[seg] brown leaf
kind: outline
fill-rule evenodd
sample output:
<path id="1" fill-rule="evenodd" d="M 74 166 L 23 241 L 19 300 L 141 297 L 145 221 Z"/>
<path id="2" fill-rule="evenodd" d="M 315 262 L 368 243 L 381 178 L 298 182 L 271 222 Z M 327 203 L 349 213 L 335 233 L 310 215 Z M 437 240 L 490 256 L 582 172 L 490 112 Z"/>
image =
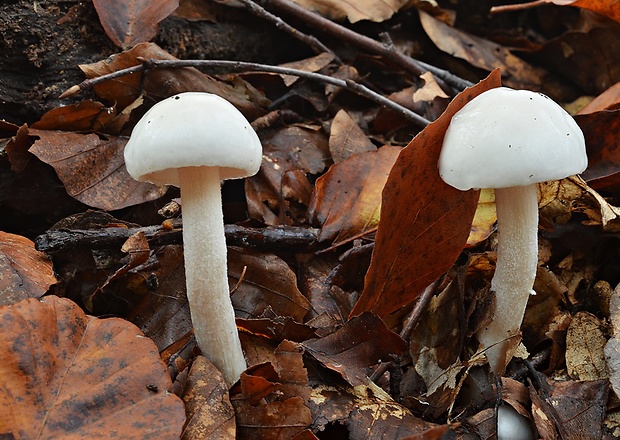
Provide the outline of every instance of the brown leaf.
<path id="1" fill-rule="evenodd" d="M 289 192 L 291 180 L 295 179 L 302 180 L 298 171 L 308 174 L 317 174 L 322 172 L 329 163 L 329 149 L 326 134 L 317 126 L 302 126 L 294 125 L 260 134 L 263 147 L 263 161 L 258 174 L 248 179 L 246 185 L 246 195 L 249 213 L 252 218 L 258 219 L 267 224 L 275 225 L 291 223 L 286 217 L 287 205 L 288 200 L 305 200 L 305 196 Z M 294 186 L 299 189 L 306 188 L 306 184 L 300 183 Z"/>
<path id="2" fill-rule="evenodd" d="M 92 0 L 102 25 L 112 42 L 123 49 L 133 46 L 138 43 L 146 42 L 152 39 L 158 32 L 158 23 L 171 14 L 179 6 L 179 0 Z"/>
<path id="3" fill-rule="evenodd" d="M 339 387 L 327 385 L 323 385 L 313 388 L 310 404 L 314 418 L 312 429 L 316 431 L 321 431 L 329 424 L 341 424 L 346 426 L 349 432 L 348 439 L 353 440 L 382 439 L 400 439 L 423 433 L 437 426 L 416 417 L 405 407 L 393 401 L 391 397 L 382 389 L 371 382 L 367 385 L 361 385 L 354 387 Z"/>
<path id="4" fill-rule="evenodd" d="M 596 190 L 613 191 L 620 189 L 620 110 L 605 110 L 592 113 L 575 115 L 575 119 L 585 136 L 588 159 L 588 167 L 582 174 L 583 179 L 587 181 L 589 186 Z"/>
<path id="5" fill-rule="evenodd" d="M 327 173 L 317 179 L 308 215 L 312 222 L 321 226 L 319 240 L 339 242 L 372 230 L 378 225 L 381 206 L 381 194 L 389 173 L 401 150 L 401 147 L 384 146 L 377 150 L 360 153 L 352 156 L 340 163 L 332 166 Z"/>
<path id="6" fill-rule="evenodd" d="M 31 125 L 31 129 L 50 130 L 81 131 L 104 131 L 105 127 L 114 119 L 116 115 L 113 107 L 107 107 L 100 103 L 88 100 L 76 104 L 59 107 L 53 109 L 44 114 L 39 121 Z"/>
<path id="7" fill-rule="evenodd" d="M 592 314 L 585 312 L 578 312 L 573 318 L 568 328 L 566 339 L 566 354 L 565 352 L 567 371 L 568 375 L 573 379 L 580 380 L 595 380 L 608 378 L 608 374 L 606 370 L 604 348 L 607 340 L 601 328 L 601 322 Z"/>
<path id="8" fill-rule="evenodd" d="M 156 199 L 165 194 L 165 187 L 158 187 L 149 183 L 137 182 L 129 176 L 124 165 L 123 150 L 127 139 L 112 137 L 103 138 L 95 134 L 90 134 L 37 130 L 32 129 L 29 134 L 40 137 L 29 150 L 42 161 L 53 167 L 70 195 L 84 204 L 106 210 L 114 210 Z"/>
<path id="9" fill-rule="evenodd" d="M 390 331 L 379 317 L 370 313 L 365 313 L 350 320 L 339 329 L 323 338 L 306 341 L 302 345 L 311 355 L 326 367 L 339 373 L 352 386 L 367 384 L 368 368 L 382 360 L 387 361 L 391 356 L 401 354 L 407 344 L 396 334 Z"/>
<path id="10" fill-rule="evenodd" d="M 236 413 L 239 438 L 266 439 L 288 439 L 308 428 L 312 420 L 312 416 L 309 409 L 306 405 L 310 397 L 311 389 L 308 385 L 308 379 L 307 372 L 304 367 L 302 355 L 303 351 L 299 345 L 288 341 L 283 341 L 274 352 L 274 363 L 273 368 L 260 367 L 242 374 L 239 386 L 235 386 L 231 391 L 231 399 Z M 268 394 L 266 398 L 257 403 L 255 396 L 264 392 Z M 254 384 L 245 382 L 254 381 Z"/>
<path id="11" fill-rule="evenodd" d="M 606 16 L 616 21 L 620 22 L 620 9 L 615 1 L 603 0 L 546 0 L 547 2 L 562 6 L 571 6 L 590 10 L 602 15 Z"/>
<path id="12" fill-rule="evenodd" d="M 25 237 L 0 231 L 0 288 L 0 306 L 10 305 L 27 298 L 38 298 L 44 295 L 56 281 L 51 263 L 45 254 L 35 250 L 33 242 Z"/>
<path id="13" fill-rule="evenodd" d="M 612 110 L 617 109 L 620 105 L 620 82 L 618 82 L 599 95 L 578 111 L 579 115 L 587 114 L 604 110 Z"/>
<path id="14" fill-rule="evenodd" d="M 185 419 L 183 405 L 179 398 L 170 393 L 171 380 L 154 344 L 129 322 L 117 318 L 101 319 L 86 315 L 71 301 L 51 296 L 42 300 L 28 299 L 9 307 L 0 307 L 0 349 L 3 354 L 2 371 L 3 385 L 0 389 L 0 411 L 2 415 L 2 433 L 12 438 L 57 438 L 80 439 L 108 437 L 112 431 L 119 437 L 142 439 L 178 439 Z"/>
<path id="15" fill-rule="evenodd" d="M 154 69 L 146 73 L 138 73 L 123 76 L 114 80 L 101 83 L 94 86 L 94 90 L 100 98 L 116 103 L 119 111 L 123 110 L 139 99 L 142 93 L 153 98 L 158 98 L 162 99 L 185 91 L 198 91 L 216 94 L 227 100 L 237 107 L 248 119 L 252 120 L 265 113 L 261 106 L 269 103 L 262 93 L 258 91 L 236 76 L 232 84 L 219 81 L 193 68 L 178 68 L 174 69 Z M 80 69 L 84 72 L 87 78 L 93 78 L 119 70 L 140 64 L 139 58 L 150 59 L 172 60 L 177 59 L 153 43 L 140 43 L 129 50 L 113 56 L 108 59 L 91 64 L 79 65 Z"/>
<path id="16" fill-rule="evenodd" d="M 183 429 L 182 440 L 211 439 L 234 440 L 236 436 L 235 416 L 234 411 L 228 395 L 228 389 L 220 372 L 203 356 L 199 356 L 194 359 L 181 397 L 186 405 L 187 423 Z"/>
<path id="17" fill-rule="evenodd" d="M 373 151 L 377 149 L 374 145 L 357 124 L 348 114 L 345 110 L 339 110 L 332 122 L 331 126 L 329 142 L 330 152 L 335 163 L 339 163 L 351 156 L 355 154 L 367 151 Z"/>
<path id="18" fill-rule="evenodd" d="M 290 317 L 300 323 L 309 310 L 309 303 L 298 290 L 295 274 L 283 260 L 276 256 L 271 254 L 244 252 L 231 248 L 228 253 L 229 283 L 233 286 L 241 279 L 241 283 L 231 297 L 237 316 L 245 318 L 260 318 L 269 308 L 278 316 Z M 243 278 L 242 275 L 244 267 L 246 268 Z"/>
<path id="19" fill-rule="evenodd" d="M 545 81 L 546 72 L 542 69 L 531 65 L 517 57 L 506 48 L 489 40 L 469 34 L 452 27 L 424 12 L 419 11 L 421 22 L 426 33 L 437 47 L 444 52 L 467 61 L 476 67 L 490 71 L 496 68 L 500 68 L 502 72 L 502 82 L 509 87 L 540 90 Z"/>
<path id="20" fill-rule="evenodd" d="M 359 0 L 355 2 L 340 0 L 295 0 L 295 2 L 308 9 L 319 13 L 334 20 L 339 20 L 348 19 L 352 24 L 362 20 L 368 20 L 377 22 L 381 22 L 389 18 L 402 7 L 408 3 L 408 0 Z"/>
<path id="21" fill-rule="evenodd" d="M 420 132 L 400 154 L 390 173 L 383 192 L 382 212 L 370 267 L 366 275 L 364 289 L 350 316 L 354 316 L 369 309 L 380 316 L 385 316 L 412 302 L 423 290 L 451 267 L 466 244 L 478 200 L 478 191 L 462 192 L 444 183 L 439 176 L 437 165 L 444 135 L 453 115 L 469 101 L 482 92 L 500 85 L 500 75 L 497 69 L 487 79 L 457 95 L 441 117 Z"/>
<path id="22" fill-rule="evenodd" d="M 333 54 L 323 53 L 319 54 L 319 55 L 309 58 L 280 65 L 280 67 L 305 71 L 308 72 L 318 72 L 329 64 L 334 58 Z M 299 76 L 281 75 L 285 85 L 289 87 L 297 81 L 299 80 Z"/>
<path id="23" fill-rule="evenodd" d="M 473 219 L 472 226 L 467 242 L 467 247 L 473 247 L 487 239 L 491 234 L 493 232 L 495 223 L 497 219 L 495 204 L 494 193 L 493 189 L 487 188 L 481 190 L 479 199 L 475 214 Z"/>

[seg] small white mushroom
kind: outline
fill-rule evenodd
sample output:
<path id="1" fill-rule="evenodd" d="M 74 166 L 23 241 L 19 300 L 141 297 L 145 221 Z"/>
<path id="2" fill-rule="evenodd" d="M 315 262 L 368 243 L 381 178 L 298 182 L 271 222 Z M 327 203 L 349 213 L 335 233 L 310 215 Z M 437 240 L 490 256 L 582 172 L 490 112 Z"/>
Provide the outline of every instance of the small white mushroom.
<path id="1" fill-rule="evenodd" d="M 538 211 L 536 183 L 560 179 L 584 171 L 587 165 L 584 136 L 574 119 L 556 103 L 543 94 L 522 90 L 515 90 L 501 87 L 489 90 L 476 97 L 455 114 L 445 135 L 439 161 L 439 171 L 442 179 L 448 184 L 461 190 L 476 188 L 495 188 L 498 235 L 497 264 L 491 287 L 497 297 L 493 321 L 476 335 L 485 351 L 493 372 L 502 373 L 508 361 L 507 356 L 511 338 L 518 335 L 528 299 L 531 294 L 537 267 L 537 245 Z"/>
<path id="2" fill-rule="evenodd" d="M 197 343 L 203 353 L 222 373 L 229 386 L 236 382 L 246 366 L 235 322 L 234 310 L 230 300 L 227 273 L 227 252 L 225 240 L 220 185 L 220 180 L 241 178 L 255 174 L 259 169 L 262 158 L 262 149 L 258 137 L 244 116 L 229 102 L 215 95 L 197 92 L 189 92 L 170 97 L 153 106 L 135 126 L 125 149 L 125 161 L 128 172 L 134 179 L 162 185 L 168 184 L 181 187 L 184 254 L 188 300 Z"/>

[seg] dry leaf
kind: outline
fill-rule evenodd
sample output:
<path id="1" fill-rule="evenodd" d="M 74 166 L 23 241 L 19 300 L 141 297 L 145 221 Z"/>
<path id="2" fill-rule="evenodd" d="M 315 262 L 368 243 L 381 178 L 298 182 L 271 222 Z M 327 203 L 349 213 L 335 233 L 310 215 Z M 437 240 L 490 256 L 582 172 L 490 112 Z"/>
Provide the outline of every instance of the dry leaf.
<path id="1" fill-rule="evenodd" d="M 610 317 L 613 336 L 607 341 L 604 349 L 605 359 L 607 370 L 609 374 L 609 378 L 610 384 L 616 395 L 616 396 L 620 396 L 620 284 L 614 290 L 609 302 Z"/>
<path id="2" fill-rule="evenodd" d="M 345 110 L 339 110 L 332 122 L 330 131 L 329 146 L 331 155 L 335 163 L 339 163 L 355 154 L 367 151 L 372 151 L 377 150 L 375 146 L 353 119 L 349 116 Z"/>
<path id="3" fill-rule="evenodd" d="M 380 362 L 389 360 L 391 356 L 401 354 L 405 347 L 405 342 L 397 335 L 389 330 L 378 317 L 370 313 L 365 313 L 345 323 L 341 328 L 330 334 L 321 338 L 307 341 L 302 344 L 311 355 L 318 360 L 326 367 L 337 372 L 351 385 L 355 386 L 368 383 L 367 375 L 369 367 Z"/>
<path id="4" fill-rule="evenodd" d="M 279 66 L 281 67 L 309 72 L 317 72 L 324 68 L 334 59 L 334 55 L 326 53 L 322 53 L 310 58 L 283 64 Z M 288 88 L 297 81 L 299 80 L 299 76 L 285 75 L 280 75 Z"/>
<path id="5" fill-rule="evenodd" d="M 487 239 L 491 234 L 493 232 L 495 223 L 497 219 L 495 204 L 494 193 L 493 189 L 486 188 L 481 190 L 478 203 L 472 224 L 471 230 L 467 242 L 467 247 L 473 247 Z"/>
<path id="6" fill-rule="evenodd" d="M 571 6 L 590 10 L 610 18 L 616 21 L 620 22 L 620 9 L 618 6 L 617 1 L 601 0 L 546 0 L 547 2 L 562 6 Z"/>
<path id="7" fill-rule="evenodd" d="M 362 20 L 368 20 L 377 22 L 381 22 L 389 18 L 404 6 L 410 2 L 410 0 L 358 0 L 355 2 L 340 0 L 292 0 L 296 3 L 310 10 L 335 20 L 342 20 L 347 18 L 352 24 Z"/>
<path id="8" fill-rule="evenodd" d="M 52 166 L 65 186 L 67 193 L 84 204 L 106 210 L 115 210 L 157 199 L 165 193 L 165 187 L 159 187 L 149 183 L 138 182 L 131 178 L 125 168 L 123 154 L 126 138 L 106 137 L 90 134 L 37 130 L 31 129 L 30 134 L 40 137 L 29 150 L 42 161 Z"/>
<path id="9" fill-rule="evenodd" d="M 256 253 L 230 248 L 228 254 L 228 262 L 229 284 L 233 287 L 241 280 L 242 282 L 233 293 L 231 297 L 237 316 L 244 318 L 260 318 L 268 309 L 279 316 L 290 317 L 301 323 L 310 308 L 306 298 L 298 291 L 295 273 L 289 268 L 285 261 L 273 254 Z"/>
<path id="10" fill-rule="evenodd" d="M 33 129 L 50 130 L 83 131 L 105 131 L 105 128 L 116 116 L 114 107 L 107 107 L 100 103 L 88 100 L 76 104 L 55 108 L 45 113 L 39 121 L 29 126 Z"/>
<path id="11" fill-rule="evenodd" d="M 416 417 L 405 407 L 397 403 L 382 389 L 371 382 L 367 385 L 361 385 L 354 387 L 341 387 L 329 385 L 320 385 L 313 388 L 310 403 L 314 417 L 312 429 L 321 431 L 329 424 L 334 424 L 338 423 L 346 426 L 349 434 L 347 438 L 351 440 L 385 439 L 399 439 L 424 433 L 438 426 L 424 421 Z"/>
<path id="12" fill-rule="evenodd" d="M 438 160 L 444 135 L 453 115 L 470 100 L 484 91 L 500 85 L 500 75 L 497 69 L 487 79 L 457 95 L 441 117 L 420 132 L 400 154 L 390 173 L 383 192 L 382 211 L 370 267 L 366 275 L 364 289 L 350 316 L 369 310 L 381 316 L 385 316 L 412 302 L 423 290 L 451 267 L 465 246 L 469 234 L 479 195 L 477 191 L 460 191 L 444 183 L 438 173 Z"/>
<path id="13" fill-rule="evenodd" d="M 27 298 L 38 298 L 44 295 L 56 281 L 51 263 L 45 254 L 35 250 L 33 242 L 25 237 L 0 231 L 0 288 L 0 306 L 10 305 Z"/>
<path id="14" fill-rule="evenodd" d="M 152 39 L 158 32 L 158 23 L 171 14 L 179 6 L 179 0 L 92 0 L 102 25 L 108 36 L 115 44 L 123 49 L 133 46 L 138 43 L 146 42 Z"/>
<path id="15" fill-rule="evenodd" d="M 1 366 L 2 384 L 0 388 L 0 435 L 9 438 L 45 438 L 88 439 L 109 437 L 111 433 L 126 439 L 178 439 L 185 419 L 183 404 L 178 397 L 170 393 L 171 380 L 154 344 L 131 323 L 118 318 L 100 319 L 84 314 L 78 306 L 69 300 L 51 296 L 42 300 L 28 299 L 9 307 L 0 307 L 0 350 L 4 354 Z"/>
<path id="16" fill-rule="evenodd" d="M 181 396 L 186 406 L 187 423 L 183 430 L 182 440 L 205 440 L 209 439 L 216 440 L 234 440 L 236 436 L 235 416 L 234 411 L 228 395 L 228 389 L 221 373 L 203 356 L 199 356 L 194 359 L 185 385 Z"/>
<path id="17" fill-rule="evenodd" d="M 578 312 L 573 318 L 567 330 L 566 343 L 566 354 L 565 352 L 567 371 L 570 377 L 576 380 L 593 380 L 606 379 L 608 375 L 606 370 L 604 348 L 607 341 L 603 333 L 600 321 L 592 314 L 585 312 Z"/>
<path id="18" fill-rule="evenodd" d="M 546 71 L 529 64 L 514 55 L 506 48 L 495 43 L 477 36 L 469 34 L 452 27 L 424 12 L 419 10 L 420 19 L 426 33 L 437 47 L 444 52 L 467 61 L 476 67 L 490 71 L 496 68 L 500 68 L 502 72 L 502 83 L 510 87 L 540 90 L 545 82 Z"/>
<path id="19" fill-rule="evenodd" d="M 334 165 L 322 176 L 316 182 L 311 204 L 308 210 L 308 215 L 312 222 L 321 226 L 319 240 L 339 242 L 372 230 L 378 225 L 381 206 L 381 194 L 390 171 L 401 149 L 400 147 L 384 146 L 375 151 L 369 151 L 352 156 L 340 163 Z"/>

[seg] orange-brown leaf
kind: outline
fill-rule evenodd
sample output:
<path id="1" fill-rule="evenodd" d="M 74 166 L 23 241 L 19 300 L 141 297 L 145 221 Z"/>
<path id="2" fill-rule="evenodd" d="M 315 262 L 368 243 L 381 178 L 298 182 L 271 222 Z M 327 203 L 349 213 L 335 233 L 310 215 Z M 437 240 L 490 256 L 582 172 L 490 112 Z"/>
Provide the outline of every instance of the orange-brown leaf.
<path id="1" fill-rule="evenodd" d="M 385 146 L 377 150 L 360 153 L 352 156 L 340 163 L 332 166 L 329 171 L 317 180 L 308 216 L 322 226 L 319 238 L 322 241 L 341 241 L 371 230 L 377 226 L 381 207 L 381 194 L 388 175 L 402 148 L 392 146 Z"/>
<path id="2" fill-rule="evenodd" d="M 84 314 L 77 305 L 66 299 L 50 296 L 42 300 L 28 299 L 11 306 L 0 307 L 0 350 L 3 354 L 0 369 L 3 384 L 0 388 L 0 432 L 11 438 L 53 438 L 80 439 L 108 437 L 113 431 L 119 438 L 136 439 L 178 439 L 185 419 L 183 404 L 176 396 L 170 393 L 171 380 L 154 344 L 131 323 L 118 318 L 100 319 Z"/>
<path id="3" fill-rule="evenodd" d="M 158 23 L 172 13 L 179 5 L 179 0 L 92 0 L 101 23 L 109 38 L 118 46 L 124 49 L 139 43 L 146 42 L 152 39 L 158 33 Z"/>
<path id="4" fill-rule="evenodd" d="M 91 206 L 107 210 L 114 210 L 156 199 L 164 195 L 165 189 L 149 183 L 138 182 L 130 177 L 124 165 L 123 150 L 127 139 L 114 137 L 102 138 L 95 134 L 90 134 L 37 130 L 32 129 L 29 133 L 40 137 L 29 150 L 42 161 L 52 166 L 65 186 L 68 194 L 81 202 Z"/>
<path id="5" fill-rule="evenodd" d="M 51 263 L 44 254 L 35 250 L 33 242 L 25 237 L 0 231 L 0 288 L 0 305 L 9 305 L 30 297 L 38 298 L 45 294 L 51 285 L 56 283 Z"/>
<path id="6" fill-rule="evenodd" d="M 384 317 L 416 299 L 423 290 L 451 267 L 464 247 L 469 234 L 478 199 L 478 191 L 460 191 L 442 182 L 438 172 L 438 160 L 445 132 L 453 115 L 474 97 L 487 90 L 500 85 L 500 70 L 496 70 L 484 80 L 456 96 L 442 116 L 419 133 L 401 153 L 391 171 L 384 189 L 380 223 L 377 231 L 375 247 L 369 269 L 366 276 L 364 289 L 350 316 L 354 316 L 368 310 Z"/>

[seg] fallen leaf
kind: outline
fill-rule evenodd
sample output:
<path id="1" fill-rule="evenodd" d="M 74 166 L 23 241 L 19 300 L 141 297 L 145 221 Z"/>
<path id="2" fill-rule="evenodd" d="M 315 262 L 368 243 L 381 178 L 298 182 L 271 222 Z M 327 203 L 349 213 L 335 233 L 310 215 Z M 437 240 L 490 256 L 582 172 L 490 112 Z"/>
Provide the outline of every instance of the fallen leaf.
<path id="1" fill-rule="evenodd" d="M 310 405 L 314 419 L 312 427 L 314 431 L 323 431 L 329 425 L 341 424 L 346 426 L 349 434 L 347 438 L 351 440 L 384 439 L 400 439 L 426 432 L 438 426 L 415 417 L 408 409 L 394 401 L 385 391 L 371 382 L 367 385 L 360 385 L 353 387 L 345 387 L 322 384 L 313 388 L 310 400 Z"/>
<path id="2" fill-rule="evenodd" d="M 377 149 L 363 131 L 348 114 L 347 111 L 340 109 L 334 118 L 331 125 L 329 142 L 330 152 L 335 163 L 339 163 L 355 154 L 367 151 L 373 151 Z"/>
<path id="3" fill-rule="evenodd" d="M 457 95 L 441 117 L 420 132 L 400 154 L 390 173 L 383 192 L 382 211 L 370 267 L 366 275 L 364 289 L 350 316 L 354 316 L 368 310 L 384 317 L 416 299 L 423 290 L 451 267 L 465 246 L 469 234 L 479 195 L 478 191 L 462 192 L 444 183 L 438 174 L 438 160 L 444 135 L 453 115 L 471 99 L 484 91 L 500 85 L 500 75 L 497 69 L 487 79 Z"/>
<path id="4" fill-rule="evenodd" d="M 236 436 L 235 416 L 234 411 L 228 395 L 228 389 L 220 372 L 204 356 L 197 356 L 193 361 L 187 380 L 181 395 L 186 407 L 187 422 L 183 430 L 181 439 L 186 440 L 209 439 L 234 440 Z"/>
<path id="5" fill-rule="evenodd" d="M 138 43 L 146 42 L 152 39 L 158 32 L 158 23 L 171 14 L 179 5 L 179 0 L 92 0 L 102 25 L 108 36 L 114 44 L 123 49 L 131 47 Z"/>
<path id="6" fill-rule="evenodd" d="M 34 243 L 25 237 L 0 231 L 0 288 L 0 306 L 10 305 L 27 298 L 38 298 L 44 295 L 56 281 L 52 265 L 46 255 L 35 250 Z"/>
<path id="7" fill-rule="evenodd" d="M 119 112 L 131 105 L 140 98 L 142 94 L 159 100 L 182 92 L 191 91 L 213 93 L 229 101 L 243 113 L 250 121 L 265 113 L 263 107 L 270 103 L 263 94 L 238 77 L 231 83 L 219 81 L 212 77 L 205 74 L 194 68 L 176 68 L 174 69 L 153 69 L 145 73 L 138 73 L 127 75 L 95 85 L 93 89 L 99 98 L 116 103 Z M 128 50 L 96 63 L 78 65 L 87 78 L 94 78 L 133 66 L 141 64 L 139 58 L 149 59 L 170 60 L 177 59 L 154 43 L 141 43 Z"/>
<path id="8" fill-rule="evenodd" d="M 230 248 L 228 252 L 228 264 L 229 284 L 233 287 L 241 280 L 231 297 L 237 316 L 244 318 L 259 318 L 268 310 L 272 310 L 277 316 L 290 317 L 301 323 L 309 308 L 309 304 L 306 298 L 298 291 L 295 273 L 289 268 L 285 261 L 273 254 L 257 253 Z"/>
<path id="9" fill-rule="evenodd" d="M 620 82 L 618 82 L 599 95 L 578 111 L 577 115 L 582 115 L 604 110 L 617 110 L 620 105 Z"/>
<path id="10" fill-rule="evenodd" d="M 597 190 L 611 192 L 617 191 L 620 187 L 620 110 L 604 110 L 592 113 L 575 115 L 575 119 L 583 132 L 586 140 L 586 147 L 588 158 L 588 167 L 581 175 L 591 188 Z"/>
<path id="11" fill-rule="evenodd" d="M 231 390 L 231 401 L 235 409 L 239 438 L 265 439 L 288 439 L 310 427 L 312 416 L 307 404 L 310 397 L 311 389 L 308 384 L 308 375 L 303 363 L 302 355 L 303 351 L 299 345 L 285 340 L 274 351 L 274 365 L 261 366 L 257 369 L 250 369 L 241 375 L 240 383 Z M 265 399 L 258 400 L 257 396 L 265 393 Z"/>
<path id="12" fill-rule="evenodd" d="M 85 134 L 69 132 L 49 131 L 30 129 L 29 134 L 40 137 L 29 150 L 42 161 L 53 167 L 70 195 L 84 204 L 106 210 L 115 210 L 157 199 L 165 193 L 166 188 L 143 182 L 138 182 L 130 177 L 124 164 L 123 151 L 128 138 L 108 137 L 101 137 L 95 134 Z"/>
<path id="13" fill-rule="evenodd" d="M 473 220 L 471 230 L 467 242 L 467 247 L 473 247 L 487 239 L 493 233 L 495 223 L 497 220 L 494 193 L 493 189 L 485 188 L 480 191 L 479 200 Z"/>
<path id="14" fill-rule="evenodd" d="M 281 64 L 280 67 L 310 72 L 317 72 L 324 68 L 334 59 L 334 55 L 326 53 L 322 53 L 313 57 L 297 61 Z M 286 75 L 282 74 L 281 76 L 286 86 L 289 87 L 300 79 L 298 76 Z"/>
<path id="15" fill-rule="evenodd" d="M 601 322 L 592 314 L 585 312 L 578 312 L 573 318 L 568 328 L 566 338 L 566 351 L 565 355 L 568 375 L 573 379 L 578 380 L 592 380 L 607 379 L 608 376 L 605 364 L 604 348 L 607 341 L 601 327 Z"/>
<path id="16" fill-rule="evenodd" d="M 428 36 L 439 49 L 450 55 L 467 61 L 476 67 L 490 71 L 496 68 L 500 68 L 502 73 L 502 83 L 510 87 L 540 90 L 545 82 L 546 71 L 527 63 L 513 54 L 506 48 L 489 40 L 456 29 L 422 11 L 419 11 L 420 19 L 423 27 Z"/>
<path id="17" fill-rule="evenodd" d="M 381 206 L 381 194 L 390 171 L 401 149 L 400 147 L 384 146 L 377 150 L 360 153 L 352 156 L 340 163 L 334 165 L 322 176 L 317 180 L 308 213 L 309 217 L 313 223 L 321 226 L 319 241 L 333 241 L 337 243 L 372 230 L 378 225 Z"/>
<path id="18" fill-rule="evenodd" d="M 87 100 L 76 104 L 55 108 L 45 113 L 38 122 L 36 122 L 30 126 L 32 129 L 49 130 L 82 131 L 104 131 L 105 127 L 116 117 L 115 109 L 94 101 Z"/>
<path id="19" fill-rule="evenodd" d="M 362 20 L 368 20 L 377 22 L 381 22 L 388 19 L 405 5 L 409 3 L 409 0 L 359 0 L 355 2 L 340 0 L 292 0 L 296 3 L 309 10 L 313 11 L 337 21 L 347 18 L 352 24 Z"/>
<path id="20" fill-rule="evenodd" d="M 178 397 L 170 393 L 171 380 L 154 344 L 132 324 L 119 318 L 100 319 L 87 315 L 73 302 L 50 295 L 42 300 L 28 299 L 11 306 L 0 307 L 0 349 L 3 353 L 2 372 L 3 381 L 0 390 L 0 410 L 3 415 L 0 425 L 0 433 L 9 438 L 53 438 L 86 439 L 109 437 L 112 432 L 117 436 L 130 439 L 178 439 L 185 419 L 183 404 Z"/>
<path id="21" fill-rule="evenodd" d="M 399 336 L 388 329 L 380 318 L 370 313 L 365 313 L 345 323 L 341 328 L 330 334 L 321 338 L 305 341 L 302 345 L 307 351 L 311 355 L 326 367 L 339 373 L 352 386 L 367 384 L 368 367 L 380 362 L 389 360 L 391 356 L 400 355 L 405 348 L 405 343 Z"/>
<path id="22" fill-rule="evenodd" d="M 590 10 L 602 15 L 606 16 L 616 21 L 620 22 L 620 9 L 618 6 L 616 1 L 600 0 L 546 0 L 546 2 L 562 6 L 571 6 Z"/>

